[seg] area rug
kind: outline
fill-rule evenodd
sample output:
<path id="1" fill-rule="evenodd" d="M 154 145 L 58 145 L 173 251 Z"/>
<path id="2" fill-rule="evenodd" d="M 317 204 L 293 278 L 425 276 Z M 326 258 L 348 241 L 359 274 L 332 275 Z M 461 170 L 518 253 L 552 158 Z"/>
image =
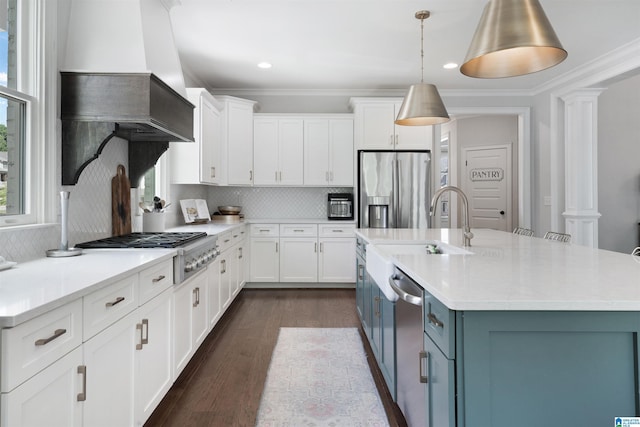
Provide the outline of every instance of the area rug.
<path id="1" fill-rule="evenodd" d="M 368 365 L 360 336 L 356 328 L 281 328 L 270 364 L 257 418 L 257 427 L 318 427 L 323 426 L 366 427 L 389 426 L 388 421 Z"/>

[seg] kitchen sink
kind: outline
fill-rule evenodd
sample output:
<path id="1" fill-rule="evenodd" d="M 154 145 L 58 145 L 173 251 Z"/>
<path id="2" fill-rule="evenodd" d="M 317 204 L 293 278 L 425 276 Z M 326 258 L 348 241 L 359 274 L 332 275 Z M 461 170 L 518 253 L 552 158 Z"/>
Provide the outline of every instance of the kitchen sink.
<path id="1" fill-rule="evenodd" d="M 399 298 L 388 283 L 389 278 L 393 273 L 394 268 L 393 257 L 401 255 L 438 255 L 445 256 L 470 255 L 473 253 L 468 250 L 439 241 L 426 241 L 419 244 L 415 243 L 407 244 L 384 244 L 368 245 L 366 252 L 366 268 L 368 273 L 389 300 L 395 301 Z"/>

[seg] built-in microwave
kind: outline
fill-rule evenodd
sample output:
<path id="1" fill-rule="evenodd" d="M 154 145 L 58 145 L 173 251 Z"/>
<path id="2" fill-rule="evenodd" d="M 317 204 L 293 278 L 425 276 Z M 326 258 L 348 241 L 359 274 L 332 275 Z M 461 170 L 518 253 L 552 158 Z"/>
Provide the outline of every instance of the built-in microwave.
<path id="1" fill-rule="evenodd" d="M 354 218 L 353 211 L 353 193 L 328 193 L 328 203 L 327 205 L 328 219 L 333 220 L 351 220 Z"/>

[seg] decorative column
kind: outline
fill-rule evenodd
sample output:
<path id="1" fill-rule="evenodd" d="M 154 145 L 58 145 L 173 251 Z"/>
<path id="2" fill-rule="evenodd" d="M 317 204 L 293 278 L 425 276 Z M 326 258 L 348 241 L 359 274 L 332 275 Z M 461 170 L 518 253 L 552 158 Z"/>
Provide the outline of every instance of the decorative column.
<path id="1" fill-rule="evenodd" d="M 562 214 L 565 219 L 565 232 L 572 235 L 572 243 L 598 248 L 598 220 L 601 215 L 598 211 L 597 141 L 597 98 L 604 89 L 579 89 L 562 97 L 565 105 L 565 135 L 564 139 L 565 155 L 565 209 Z"/>

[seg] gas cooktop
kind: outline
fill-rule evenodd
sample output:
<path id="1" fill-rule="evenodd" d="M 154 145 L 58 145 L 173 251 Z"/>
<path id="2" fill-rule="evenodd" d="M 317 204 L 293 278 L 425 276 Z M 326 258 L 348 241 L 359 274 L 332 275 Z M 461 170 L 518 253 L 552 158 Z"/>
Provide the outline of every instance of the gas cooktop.
<path id="1" fill-rule="evenodd" d="M 160 232 L 156 233 L 144 232 L 110 237 L 78 244 L 74 245 L 79 248 L 90 249 L 113 248 L 174 248 L 182 246 L 199 239 L 206 237 L 208 233 L 202 232 Z"/>

